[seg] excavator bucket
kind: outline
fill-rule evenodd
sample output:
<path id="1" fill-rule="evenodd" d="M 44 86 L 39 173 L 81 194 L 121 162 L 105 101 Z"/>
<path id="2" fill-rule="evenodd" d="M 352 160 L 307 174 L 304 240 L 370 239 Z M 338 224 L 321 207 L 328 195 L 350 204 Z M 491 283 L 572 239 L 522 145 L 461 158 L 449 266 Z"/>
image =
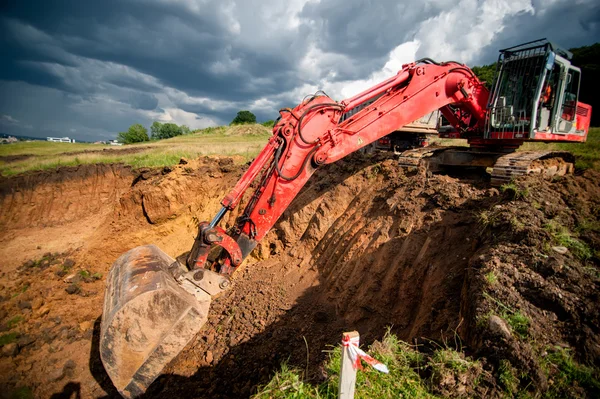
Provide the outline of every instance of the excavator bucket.
<path id="1" fill-rule="evenodd" d="M 142 394 L 158 376 L 166 365 L 177 355 L 198 332 L 206 322 L 212 295 L 183 278 L 176 280 L 173 276 L 185 276 L 183 267 L 153 244 L 135 248 L 122 255 L 113 265 L 108 276 L 101 327 L 100 346 L 100 353 L 103 364 L 115 387 L 125 398 L 133 398 Z"/>

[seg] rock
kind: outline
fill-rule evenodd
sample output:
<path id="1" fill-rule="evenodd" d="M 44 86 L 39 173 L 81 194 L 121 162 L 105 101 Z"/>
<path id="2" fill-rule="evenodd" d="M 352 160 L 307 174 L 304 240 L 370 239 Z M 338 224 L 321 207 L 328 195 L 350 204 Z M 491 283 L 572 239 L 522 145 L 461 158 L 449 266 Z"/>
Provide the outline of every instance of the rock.
<path id="1" fill-rule="evenodd" d="M 565 254 L 569 251 L 568 248 L 567 248 L 563 246 L 554 246 L 553 245 L 552 250 L 560 254 Z"/>
<path id="2" fill-rule="evenodd" d="M 180 157 L 179 164 L 181 165 L 185 165 L 189 163 L 189 162 L 186 158 L 182 157 L 181 159 Z"/>
<path id="3" fill-rule="evenodd" d="M 505 321 L 501 318 L 495 315 L 491 315 L 489 319 L 489 328 L 492 333 L 507 339 L 513 336 L 512 335 Z"/>
<path id="4" fill-rule="evenodd" d="M 63 262 L 63 266 L 65 269 L 69 269 L 71 268 L 75 265 L 75 261 L 69 258 L 68 258 Z"/>
<path id="5" fill-rule="evenodd" d="M 67 376 L 71 377 L 73 374 L 76 367 L 76 362 L 70 359 L 66 361 L 63 367 L 63 372 L 65 376 Z"/>
<path id="6" fill-rule="evenodd" d="M 26 335 L 22 335 L 17 341 L 19 348 L 22 348 L 27 346 L 30 345 L 35 342 L 36 338 L 35 338 L 30 335 L 24 334 Z"/>
<path id="7" fill-rule="evenodd" d="M 56 337 L 57 333 L 50 328 L 43 328 L 41 331 L 41 336 L 42 340 L 48 344 L 52 342 Z"/>
<path id="8" fill-rule="evenodd" d="M 44 303 L 44 300 L 40 297 L 35 297 L 31 304 L 31 308 L 34 310 L 36 310 L 40 308 Z"/>
<path id="9" fill-rule="evenodd" d="M 36 315 L 39 317 L 41 317 L 49 313 L 50 312 L 50 308 L 47 306 L 42 306 L 36 311 Z"/>
<path id="10" fill-rule="evenodd" d="M 64 277 L 67 273 L 64 269 L 60 268 L 59 269 L 55 271 L 55 275 L 59 277 Z"/>
<path id="11" fill-rule="evenodd" d="M 67 333 L 66 337 L 71 343 L 77 336 L 77 330 L 74 328 L 70 329 L 69 329 Z"/>
<path id="12" fill-rule="evenodd" d="M 64 368 L 61 368 L 48 373 L 48 378 L 47 378 L 49 382 L 56 382 L 62 380 L 65 376 L 65 372 Z"/>
<path id="13" fill-rule="evenodd" d="M 31 302 L 27 301 L 20 301 L 18 304 L 19 309 L 23 310 L 26 309 L 32 309 L 32 305 Z"/>
<path id="14" fill-rule="evenodd" d="M 79 324 L 79 328 L 81 332 L 85 332 L 86 331 L 92 327 L 92 323 L 89 321 L 85 321 Z"/>
<path id="15" fill-rule="evenodd" d="M 27 261 L 23 264 L 23 268 L 31 268 L 35 266 L 35 262 L 33 260 L 29 260 Z"/>
<path id="16" fill-rule="evenodd" d="M 212 363 L 214 359 L 212 351 L 207 351 L 206 355 L 205 360 L 207 364 L 212 364 Z"/>
<path id="17" fill-rule="evenodd" d="M 212 345 L 215 341 L 215 332 L 213 331 L 207 336 L 206 341 L 208 345 Z"/>
<path id="18" fill-rule="evenodd" d="M 23 363 L 19 366 L 18 366 L 16 370 L 17 372 L 22 374 L 27 372 L 31 370 L 33 366 L 33 364 L 31 363 Z"/>
<path id="19" fill-rule="evenodd" d="M 57 316 L 51 319 L 54 323 L 58 325 L 59 324 L 61 324 L 62 320 L 60 316 Z"/>
<path id="20" fill-rule="evenodd" d="M 18 344 L 13 342 L 2 346 L 1 349 L 1 355 L 4 357 L 13 357 L 17 355 L 19 351 L 19 349 Z"/>
<path id="21" fill-rule="evenodd" d="M 92 339 L 93 335 L 93 329 L 88 329 L 82 336 L 82 338 L 88 340 Z"/>
<path id="22" fill-rule="evenodd" d="M 79 293 L 81 289 L 80 288 L 80 287 L 73 283 L 74 284 L 70 284 L 65 290 L 70 295 Z"/>

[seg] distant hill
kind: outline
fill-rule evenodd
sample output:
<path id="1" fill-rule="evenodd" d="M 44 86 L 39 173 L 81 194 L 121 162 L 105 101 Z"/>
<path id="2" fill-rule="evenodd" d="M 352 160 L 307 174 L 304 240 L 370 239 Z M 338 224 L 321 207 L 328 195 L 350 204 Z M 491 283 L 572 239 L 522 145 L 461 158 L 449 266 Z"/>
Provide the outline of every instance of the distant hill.
<path id="1" fill-rule="evenodd" d="M 30 136 L 25 136 L 13 134 L 4 133 L 0 133 L 0 138 L 8 138 L 9 136 L 16 137 L 19 141 L 32 140 L 44 141 L 47 139 L 45 138 L 36 137 Z"/>

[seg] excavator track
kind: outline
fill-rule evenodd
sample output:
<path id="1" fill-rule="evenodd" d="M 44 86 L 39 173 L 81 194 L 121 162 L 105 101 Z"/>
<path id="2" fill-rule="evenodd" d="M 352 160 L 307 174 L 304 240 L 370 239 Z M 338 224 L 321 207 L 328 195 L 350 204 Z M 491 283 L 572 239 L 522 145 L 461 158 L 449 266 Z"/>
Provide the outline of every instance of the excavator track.
<path id="1" fill-rule="evenodd" d="M 498 186 L 508 183 L 513 179 L 520 176 L 533 173 L 542 174 L 546 177 L 558 176 L 573 173 L 574 167 L 574 157 L 570 152 L 548 151 L 523 151 L 521 152 L 515 152 L 501 156 L 494 164 L 491 179 L 491 185 Z"/>
<path id="2" fill-rule="evenodd" d="M 470 166 L 489 167 L 493 168 L 491 175 L 491 185 L 498 186 L 508 183 L 513 179 L 523 175 L 534 173 L 541 174 L 546 177 L 558 176 L 573 173 L 574 167 L 574 157 L 570 152 L 554 151 L 528 151 L 505 153 L 488 152 L 462 147 L 423 147 L 402 152 L 398 160 L 400 166 L 408 168 L 423 168 L 429 172 L 437 172 L 445 166 Z"/>

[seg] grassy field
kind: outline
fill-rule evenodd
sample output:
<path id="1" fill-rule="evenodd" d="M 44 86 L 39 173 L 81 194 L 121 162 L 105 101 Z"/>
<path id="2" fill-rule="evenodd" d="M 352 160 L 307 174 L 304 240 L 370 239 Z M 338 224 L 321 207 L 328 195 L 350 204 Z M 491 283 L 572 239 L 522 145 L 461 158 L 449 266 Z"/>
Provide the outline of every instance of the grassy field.
<path id="1" fill-rule="evenodd" d="M 16 175 L 28 171 L 50 169 L 62 166 L 73 166 L 83 164 L 106 163 L 123 163 L 135 167 L 159 167 L 177 164 L 181 157 L 192 158 L 205 155 L 240 155 L 246 161 L 253 159 L 264 146 L 271 134 L 271 130 L 260 125 L 244 125 L 242 126 L 208 128 L 192 134 L 169 139 L 122 146 L 113 146 L 77 143 L 23 142 L 0 146 L 0 174 L 4 176 Z"/>
<path id="2" fill-rule="evenodd" d="M 519 150 L 546 150 L 548 149 L 564 151 L 568 151 L 572 153 L 576 156 L 576 168 L 583 169 L 593 169 L 600 170 L 600 128 L 596 127 L 597 128 L 590 128 L 586 143 L 573 143 L 563 144 L 553 143 L 549 144 L 539 143 L 525 143 Z"/>
<path id="3" fill-rule="evenodd" d="M 253 159 L 263 147 L 271 134 L 271 130 L 261 125 L 242 125 L 240 126 L 208 128 L 195 133 L 170 139 L 117 147 L 113 146 L 77 143 L 23 142 L 0 146 L 0 175 L 9 176 L 35 170 L 53 169 L 57 167 L 99 163 L 123 163 L 135 167 L 162 167 L 176 164 L 181 157 L 192 158 L 204 155 L 240 155 L 246 161 Z M 583 144 L 559 144 L 527 143 L 519 150 L 536 150 L 551 149 L 569 151 L 577 156 L 576 166 L 580 169 L 592 168 L 600 171 L 600 128 L 592 128 L 589 133 L 587 142 Z M 466 140 L 446 140 L 442 139 L 433 141 L 442 145 L 466 145 Z"/>

